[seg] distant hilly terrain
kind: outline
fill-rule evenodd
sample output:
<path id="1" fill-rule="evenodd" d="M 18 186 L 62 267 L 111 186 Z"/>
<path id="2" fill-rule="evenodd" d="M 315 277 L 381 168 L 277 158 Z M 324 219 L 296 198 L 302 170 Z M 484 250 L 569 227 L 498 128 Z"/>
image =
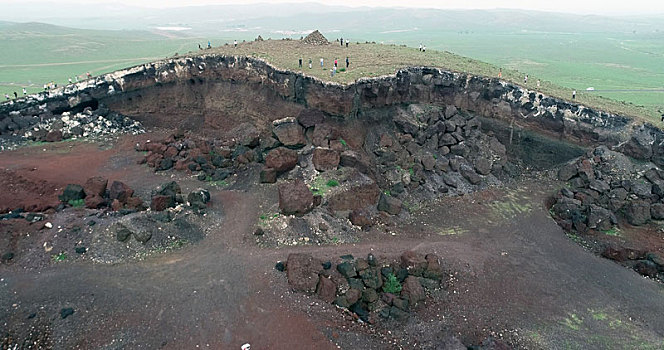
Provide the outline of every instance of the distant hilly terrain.
<path id="1" fill-rule="evenodd" d="M 543 32 L 646 32 L 664 29 L 661 19 L 664 15 L 612 17 L 517 10 L 452 10 L 409 8 L 381 8 L 330 6 L 317 3 L 282 4 L 214 5 L 158 9 L 112 4 L 63 4 L 51 2 L 24 2 L 4 5 L 0 20 L 27 22 L 41 22 L 85 29 L 111 29 L 148 30 L 155 27 L 172 26 L 183 26 L 202 33 L 209 34 L 235 27 L 261 27 L 268 30 L 292 30 L 312 24 L 324 31 L 336 30 L 349 31 L 383 31 L 415 26 L 422 30 L 433 29 L 448 31 L 496 31 L 503 32 L 527 30 Z"/>
<path id="2" fill-rule="evenodd" d="M 358 8 L 304 4 L 202 6 L 165 9 L 81 4 L 76 6 L 51 3 L 28 3 L 23 5 L 11 4 L 3 5 L 0 21 L 0 92 L 14 91 L 18 85 L 40 84 L 53 80 L 63 82 L 69 77 L 89 71 L 97 74 L 155 59 L 198 49 L 198 44 L 206 45 L 209 39 L 215 46 L 235 40 L 252 40 L 259 35 L 265 38 L 298 38 L 317 28 L 330 39 L 342 37 L 355 41 L 416 46 L 422 43 L 431 49 L 448 51 L 521 72 L 572 89 L 581 91 L 593 86 L 597 94 L 651 108 L 655 112 L 664 106 L 664 91 L 664 74 L 664 15 L 619 17 L 589 16 L 516 10 L 434 10 L 430 9 Z M 41 23 L 11 23 L 37 21 Z"/>

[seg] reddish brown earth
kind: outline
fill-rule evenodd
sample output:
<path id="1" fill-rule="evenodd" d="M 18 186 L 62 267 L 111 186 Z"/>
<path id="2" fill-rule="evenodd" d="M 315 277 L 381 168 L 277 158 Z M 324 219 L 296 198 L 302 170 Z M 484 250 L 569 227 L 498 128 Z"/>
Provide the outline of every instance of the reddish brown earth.
<path id="1" fill-rule="evenodd" d="M 262 211 L 277 202 L 277 185 L 257 186 L 258 171 L 248 172 L 247 182 L 212 191 L 211 214 L 223 217 L 222 225 L 213 228 L 203 242 L 141 260 L 106 265 L 83 260 L 29 266 L 0 264 L 0 334 L 10 334 L 19 339 L 37 337 L 57 349 L 161 348 L 166 349 L 200 348 L 237 349 L 247 341 L 255 349 L 391 349 L 434 348 L 439 338 L 453 333 L 466 344 L 477 344 L 489 334 L 526 349 L 648 349 L 664 347 L 664 294 L 662 286 L 608 260 L 595 256 L 568 239 L 548 214 L 544 203 L 556 183 L 523 180 L 512 188 L 493 189 L 458 198 L 449 198 L 429 205 L 414 215 L 412 222 L 368 231 L 354 245 L 305 246 L 264 249 L 254 245 L 253 230 Z M 313 297 L 290 292 L 285 274 L 274 270 L 274 264 L 292 252 L 306 252 L 325 260 L 349 253 L 359 257 L 371 252 L 383 260 L 395 259 L 407 249 L 437 254 L 448 272 L 447 289 L 429 299 L 403 324 L 388 322 L 373 326 L 356 322 L 352 316 Z M 154 186 L 171 179 L 171 174 L 187 191 L 201 185 L 184 173 L 156 174 L 136 162 L 142 155 L 132 149 L 137 140 L 157 136 L 126 137 L 111 145 L 63 143 L 0 153 L 0 170 L 19 175 L 0 181 L 0 201 L 6 208 L 30 202 L 38 192 L 60 189 L 69 182 L 82 183 L 90 176 L 101 175 L 126 182 L 144 198 Z M 22 240 L 20 246 L 39 246 L 44 232 L 39 224 L 0 223 L 2 236 L 22 232 L 12 240 Z M 63 307 L 72 307 L 75 313 L 63 320 L 58 313 Z M 44 192 L 49 204 L 55 194 Z M 18 185 L 29 192 L 11 190 Z"/>

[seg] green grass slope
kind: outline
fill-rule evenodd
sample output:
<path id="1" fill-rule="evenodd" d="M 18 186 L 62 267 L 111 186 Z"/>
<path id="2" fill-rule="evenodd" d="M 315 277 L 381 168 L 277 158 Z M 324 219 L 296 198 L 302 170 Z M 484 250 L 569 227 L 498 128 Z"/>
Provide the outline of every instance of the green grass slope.
<path id="1" fill-rule="evenodd" d="M 171 56 L 175 53 L 193 49 L 201 39 L 176 36 L 166 36 L 160 33 L 153 33 L 141 31 L 102 31 L 74 29 L 39 23 L 0 25 L 0 94 L 8 93 L 12 96 L 14 90 L 20 94 L 23 87 L 27 88 L 29 93 L 43 90 L 43 84 L 52 81 L 61 85 L 67 83 L 68 78 L 85 77 L 86 72 L 96 75 L 146 62 Z"/>

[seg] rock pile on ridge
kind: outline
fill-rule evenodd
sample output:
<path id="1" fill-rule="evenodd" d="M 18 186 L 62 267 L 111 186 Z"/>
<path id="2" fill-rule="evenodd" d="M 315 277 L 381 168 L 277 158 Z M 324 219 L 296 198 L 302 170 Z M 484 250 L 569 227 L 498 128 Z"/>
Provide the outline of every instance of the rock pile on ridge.
<path id="1" fill-rule="evenodd" d="M 315 30 L 315 31 L 306 36 L 302 41 L 302 42 L 306 44 L 317 45 L 325 45 L 329 44 L 329 41 L 317 30 Z"/>
<path id="2" fill-rule="evenodd" d="M 43 121 L 33 126 L 33 128 L 24 134 L 24 138 L 36 141 L 56 142 L 65 139 L 72 139 L 92 137 L 106 136 L 118 134 L 139 134 L 144 132 L 143 126 L 139 122 L 119 114 L 105 109 L 101 109 L 94 111 L 87 109 L 82 113 L 73 114 L 69 112 L 63 112 L 60 118 L 55 118 Z"/>

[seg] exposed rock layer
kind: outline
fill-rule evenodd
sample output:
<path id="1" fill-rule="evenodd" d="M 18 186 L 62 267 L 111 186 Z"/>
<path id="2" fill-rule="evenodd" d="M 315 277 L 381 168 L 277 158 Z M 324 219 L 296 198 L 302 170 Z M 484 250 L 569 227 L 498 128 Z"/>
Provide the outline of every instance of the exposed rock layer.
<path id="1" fill-rule="evenodd" d="M 629 155 L 661 164 L 664 151 L 659 144 L 664 135 L 659 129 L 649 126 L 638 126 L 626 117 L 602 112 L 536 93 L 494 78 L 480 77 L 433 68 L 417 67 L 398 71 L 395 75 L 362 79 L 350 85 L 328 83 L 293 72 L 280 70 L 259 59 L 209 55 L 158 61 L 115 72 L 71 86 L 55 90 L 46 95 L 35 95 L 0 105 L 0 133 L 13 133 L 22 128 L 29 128 L 36 115 L 57 115 L 66 111 L 75 112 L 104 103 L 113 110 L 132 117 L 147 125 L 170 125 L 208 132 L 230 132 L 229 127 L 248 121 L 267 130 L 273 120 L 299 115 L 304 109 L 321 111 L 326 115 L 342 117 L 375 118 L 371 110 L 413 103 L 452 105 L 480 116 L 510 121 L 515 120 L 519 125 L 585 145 L 601 145 L 614 146 L 626 141 L 625 150 Z"/>

